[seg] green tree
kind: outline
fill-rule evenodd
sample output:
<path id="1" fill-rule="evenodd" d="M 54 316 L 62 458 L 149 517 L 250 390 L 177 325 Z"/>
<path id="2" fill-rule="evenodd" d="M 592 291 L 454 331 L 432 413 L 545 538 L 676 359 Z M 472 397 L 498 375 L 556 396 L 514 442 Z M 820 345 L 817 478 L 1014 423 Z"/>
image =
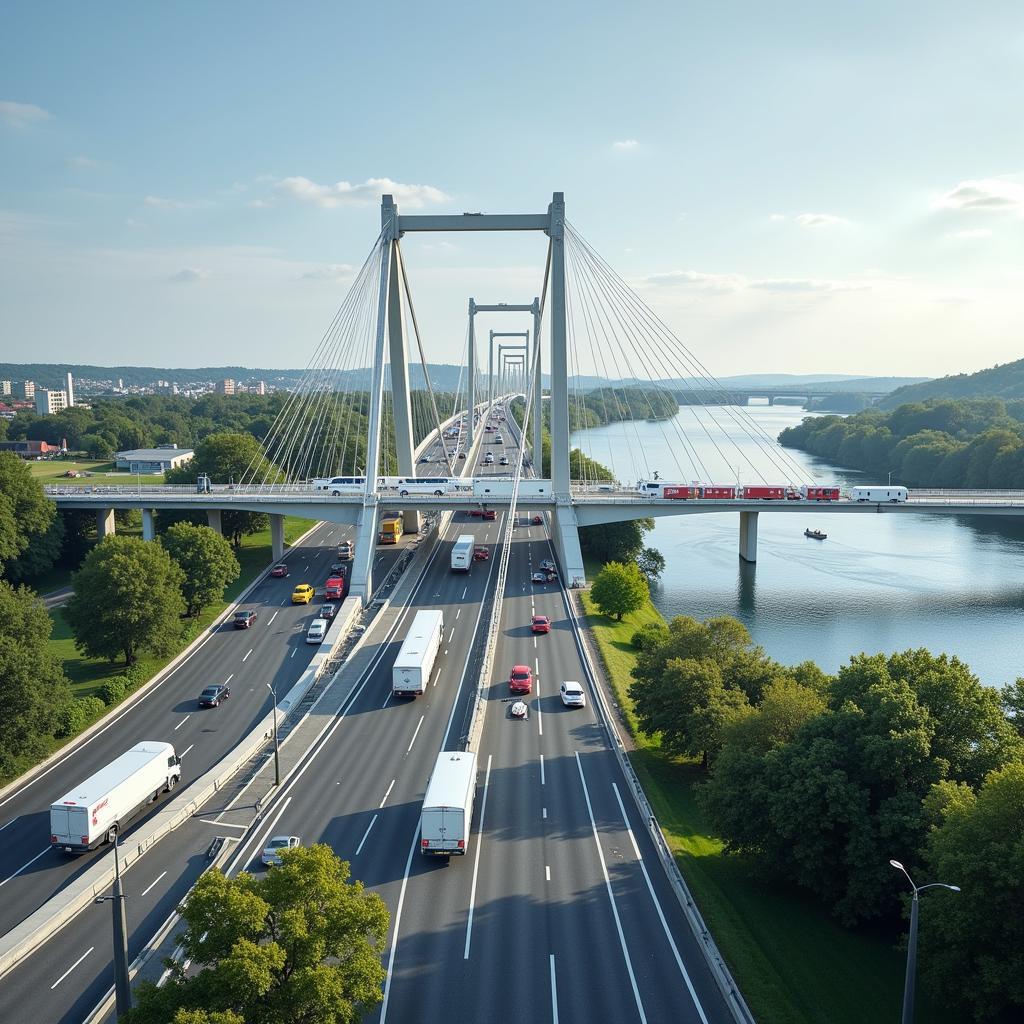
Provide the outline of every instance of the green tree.
<path id="1" fill-rule="evenodd" d="M 172 525 L 160 538 L 161 543 L 184 573 L 182 591 L 188 614 L 194 616 L 204 607 L 223 598 L 225 587 L 240 576 L 240 565 L 229 543 L 219 534 L 208 527 L 183 522 Z"/>
<path id="2" fill-rule="evenodd" d="M 597 573 L 590 590 L 590 596 L 599 609 L 605 614 L 621 620 L 623 616 L 641 608 L 650 596 L 647 581 L 635 564 L 623 564 L 619 562 L 609 562 Z"/>
<path id="3" fill-rule="evenodd" d="M 114 659 L 121 654 L 127 667 L 136 663 L 140 652 L 147 651 L 158 656 L 171 655 L 181 638 L 185 604 L 181 590 L 185 575 L 163 547 L 152 542 L 114 535 L 106 538 L 92 549 L 72 578 L 74 591 L 65 608 L 65 617 L 74 635 L 76 647 L 88 657 Z"/>
<path id="4" fill-rule="evenodd" d="M 174 1014 L 204 1012 L 207 1017 L 183 1016 L 183 1024 L 225 1024 L 233 1018 L 213 1014 L 232 1014 L 247 1024 L 331 1024 L 357 1021 L 380 1001 L 385 974 L 381 960 L 390 920 L 382 897 L 349 880 L 349 865 L 324 844 L 281 853 L 282 863 L 260 878 L 244 873 L 230 880 L 217 870 L 202 875 L 180 910 L 185 927 L 181 942 L 183 960 L 173 965 L 171 981 L 160 989 L 149 983 L 141 986 L 128 1024 L 159 1024 L 180 1019 Z M 191 972 L 184 970 L 187 960 L 194 966 Z"/>
<path id="5" fill-rule="evenodd" d="M 60 558 L 65 539 L 65 531 L 64 516 L 57 514 L 53 519 L 45 532 L 34 537 L 32 541 L 21 554 L 7 565 L 5 574 L 11 582 L 30 582 L 50 569 Z"/>
<path id="6" fill-rule="evenodd" d="M 1024 677 L 1018 677 L 1014 682 L 1004 686 L 1000 692 L 1000 701 L 1007 720 L 1020 736 L 1024 737 Z"/>
<path id="7" fill-rule="evenodd" d="M 964 890 L 959 895 L 938 889 L 927 894 L 927 904 L 921 915 L 920 938 L 922 981 L 945 1004 L 958 1008 L 962 1017 L 980 1022 L 1018 1021 L 1024 1018 L 1024 846 L 1024 763 L 1014 762 L 988 776 L 976 794 L 967 787 L 946 783 L 931 799 L 939 808 L 940 823 L 928 837 L 925 853 L 926 880 L 958 885 Z"/>
<path id="8" fill-rule="evenodd" d="M 650 582 L 661 578 L 666 566 L 666 560 L 659 550 L 651 547 L 645 547 L 637 558 L 637 564 L 640 570 Z"/>
<path id="9" fill-rule="evenodd" d="M 60 663 L 51 653 L 48 644 L 52 629 L 52 622 L 42 603 L 35 594 L 23 587 L 14 587 L 5 581 L 0 581 L 0 705 L 4 708 L 0 720 L 0 778 L 11 778 L 31 759 L 46 753 L 45 740 L 57 728 L 61 710 L 71 702 L 70 691 Z"/>
<path id="10" fill-rule="evenodd" d="M 599 562 L 603 563 L 612 561 L 629 562 L 636 560 L 643 549 L 644 534 L 654 527 L 654 521 L 648 517 L 635 520 L 584 527 L 579 530 L 582 550 Z"/>
<path id="11" fill-rule="evenodd" d="M 46 498 L 40 483 L 32 477 L 28 465 L 13 452 L 0 452 L 0 572 L 3 572 L 7 563 L 23 555 L 32 543 L 47 532 L 56 514 L 55 504 Z"/>

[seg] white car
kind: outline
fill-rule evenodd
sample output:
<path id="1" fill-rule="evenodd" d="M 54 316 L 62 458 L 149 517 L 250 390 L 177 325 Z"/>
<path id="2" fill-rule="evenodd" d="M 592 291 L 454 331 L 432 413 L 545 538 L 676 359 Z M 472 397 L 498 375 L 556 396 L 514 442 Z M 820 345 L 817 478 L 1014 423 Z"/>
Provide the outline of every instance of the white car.
<path id="1" fill-rule="evenodd" d="M 560 695 L 563 705 L 567 707 L 585 707 L 586 703 L 585 694 L 583 689 L 579 682 L 575 681 L 563 681 L 560 686 Z"/>
<path id="2" fill-rule="evenodd" d="M 330 624 L 328 620 L 321 618 L 317 618 L 309 625 L 305 640 L 307 644 L 319 644 L 323 642 L 328 628 Z"/>
<path id="3" fill-rule="evenodd" d="M 280 854 L 282 850 L 297 848 L 300 844 L 300 838 L 296 836 L 277 836 L 270 839 L 262 854 L 262 863 L 266 866 L 276 866 L 281 864 Z"/>

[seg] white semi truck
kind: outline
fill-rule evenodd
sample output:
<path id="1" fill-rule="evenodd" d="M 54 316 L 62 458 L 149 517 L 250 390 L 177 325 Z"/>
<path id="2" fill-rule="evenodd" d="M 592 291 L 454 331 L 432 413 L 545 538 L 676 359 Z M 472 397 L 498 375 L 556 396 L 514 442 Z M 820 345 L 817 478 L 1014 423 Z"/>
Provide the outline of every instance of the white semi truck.
<path id="1" fill-rule="evenodd" d="M 179 781 L 181 773 L 180 760 L 170 743 L 144 740 L 84 781 L 50 807 L 51 846 L 73 853 L 85 852 L 105 842 L 112 842 L 128 821 L 164 791 L 170 792 Z"/>
<path id="2" fill-rule="evenodd" d="M 438 755 L 425 795 L 421 811 L 420 850 L 422 854 L 441 856 L 465 855 L 468 849 L 476 787 L 477 762 L 475 753 L 465 751 L 442 751 Z"/>
<path id="3" fill-rule="evenodd" d="M 443 612 L 431 609 L 418 612 L 415 616 L 393 666 L 392 692 L 394 696 L 418 696 L 424 692 L 442 642 L 444 625 Z"/>
<path id="4" fill-rule="evenodd" d="M 452 572 L 469 572 L 472 566 L 475 544 L 475 538 L 472 534 L 458 535 L 452 547 L 450 564 Z"/>
<path id="5" fill-rule="evenodd" d="M 511 497 L 514 489 L 514 479 L 510 476 L 500 476 L 496 477 L 483 477 L 475 478 L 473 482 L 473 491 L 474 497 L 484 498 L 491 497 Z M 537 497 L 548 498 L 552 495 L 551 481 L 522 477 L 519 482 L 517 493 L 519 499 Z"/>

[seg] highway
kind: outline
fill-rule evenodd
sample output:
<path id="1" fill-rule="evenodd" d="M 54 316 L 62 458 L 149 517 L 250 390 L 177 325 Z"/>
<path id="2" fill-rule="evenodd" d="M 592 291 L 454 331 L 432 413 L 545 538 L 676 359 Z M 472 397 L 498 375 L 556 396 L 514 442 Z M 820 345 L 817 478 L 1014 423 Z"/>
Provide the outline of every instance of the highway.
<path id="1" fill-rule="evenodd" d="M 436 1014 L 468 1021 L 522 1020 L 723 1021 L 730 1019 L 656 857 L 595 711 L 559 584 L 532 585 L 528 574 L 541 558 L 553 558 L 545 525 L 531 527 L 523 516 L 515 529 L 479 758 L 478 790 L 469 855 L 447 863 L 418 854 L 418 810 L 438 750 L 459 746 L 473 696 L 482 627 L 482 599 L 494 582 L 504 517 L 489 522 L 457 512 L 388 644 L 319 743 L 314 745 L 266 808 L 263 824 L 244 842 L 229 869 L 264 870 L 257 861 L 266 835 L 295 833 L 304 843 L 327 842 L 352 865 L 352 875 L 382 894 L 393 915 L 385 958 L 388 975 L 384 1002 L 374 1019 L 399 1022 Z M 0 983 L 0 1019 L 78 1022 L 111 986 L 109 908 L 91 906 Z M 134 957 L 205 866 L 205 849 L 218 827 L 209 823 L 213 808 L 160 842 L 128 875 L 130 956 Z M 430 607 L 445 613 L 445 643 L 426 694 L 414 700 L 390 698 L 391 664 L 414 611 Z M 529 664 L 536 674 L 528 721 L 508 718 L 507 676 L 513 662 Z M 491 559 L 458 576 L 449 570 L 451 542 L 465 532 L 491 548 Z M 556 690 L 561 679 L 581 680 L 588 692 L 587 708 L 563 710 Z M 527 625 L 534 612 L 552 617 L 552 633 L 534 638 Z M 497 460 L 475 472 L 509 473 Z M 514 430 L 505 429 L 506 448 L 513 454 Z"/>
<path id="2" fill-rule="evenodd" d="M 241 606 L 258 610 L 257 622 L 247 630 L 235 630 L 230 619 L 208 636 L 183 662 L 97 731 L 77 743 L 46 769 L 0 797 L 0 934 L 9 930 L 109 850 L 104 846 L 76 858 L 50 848 L 48 806 L 78 784 L 142 739 L 172 742 L 182 759 L 182 787 L 203 774 L 241 740 L 270 710 L 272 700 L 265 684 L 269 681 L 283 695 L 305 670 L 316 648 L 304 642 L 304 632 L 323 600 L 316 599 L 309 605 L 291 605 L 292 586 L 304 581 L 316 585 L 320 594 L 338 543 L 352 531 L 322 523 L 300 546 L 289 550 L 284 558 L 291 575 L 284 579 L 265 577 Z M 199 709 L 195 698 L 205 685 L 227 682 L 232 696 L 219 708 Z M 126 829 L 125 838 L 168 800 L 166 795 Z M 381 549 L 378 579 L 400 551 Z"/>

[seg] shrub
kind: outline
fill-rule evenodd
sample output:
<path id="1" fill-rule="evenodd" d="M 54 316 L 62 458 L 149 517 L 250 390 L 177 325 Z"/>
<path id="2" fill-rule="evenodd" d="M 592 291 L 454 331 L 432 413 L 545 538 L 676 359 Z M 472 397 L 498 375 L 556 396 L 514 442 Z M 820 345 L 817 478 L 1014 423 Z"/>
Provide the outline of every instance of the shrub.
<path id="1" fill-rule="evenodd" d="M 83 729 L 86 720 L 84 712 L 81 706 L 81 701 L 73 699 L 56 711 L 55 715 L 54 736 L 59 739 L 69 738 L 76 735 Z"/>
<path id="2" fill-rule="evenodd" d="M 118 676 L 110 679 L 101 686 L 98 692 L 99 697 L 105 705 L 109 707 L 121 702 L 127 694 L 128 690 L 124 676 Z"/>

